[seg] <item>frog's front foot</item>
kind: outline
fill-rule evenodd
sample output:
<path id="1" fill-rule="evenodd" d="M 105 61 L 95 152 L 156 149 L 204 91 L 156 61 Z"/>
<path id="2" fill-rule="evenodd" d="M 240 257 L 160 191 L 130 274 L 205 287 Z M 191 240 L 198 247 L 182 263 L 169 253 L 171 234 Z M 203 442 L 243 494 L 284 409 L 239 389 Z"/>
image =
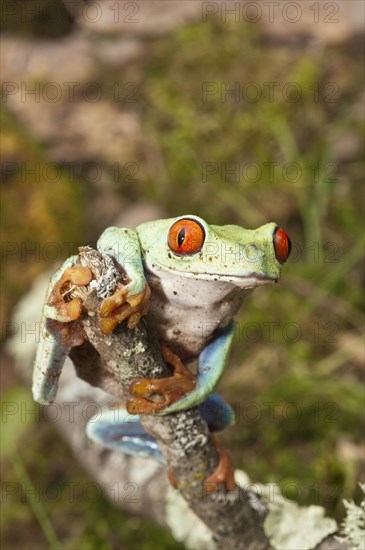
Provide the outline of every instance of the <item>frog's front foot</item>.
<path id="1" fill-rule="evenodd" d="M 204 482 L 204 488 L 207 493 L 215 493 L 218 489 L 220 484 L 224 485 L 227 491 L 231 491 L 235 490 L 234 469 L 231 456 L 228 450 L 225 449 L 219 442 L 215 435 L 211 434 L 212 440 L 219 454 L 219 463 L 214 471 Z"/>
<path id="2" fill-rule="evenodd" d="M 196 378 L 182 362 L 179 357 L 175 354 L 163 343 L 161 343 L 161 349 L 164 360 L 174 367 L 173 376 L 159 379 L 152 379 L 138 378 L 131 383 L 129 390 L 135 396 L 127 404 L 127 411 L 131 414 L 146 414 L 155 413 L 178 400 L 191 391 L 196 385 Z"/>
<path id="3" fill-rule="evenodd" d="M 54 286 L 47 305 L 53 308 L 57 312 L 55 317 L 58 321 L 65 322 L 69 322 L 77 320 L 80 316 L 82 311 L 82 300 L 80 297 L 72 298 L 71 293 L 75 286 L 85 286 L 89 284 L 92 279 L 92 273 L 89 268 L 80 266 L 73 266 L 66 269 L 59 280 Z"/>
<path id="4" fill-rule="evenodd" d="M 100 306 L 99 313 L 100 317 L 99 324 L 101 329 L 104 334 L 110 334 L 118 324 L 128 318 L 128 328 L 134 328 L 139 322 L 142 316 L 148 313 L 149 303 L 151 292 L 147 282 L 142 292 L 129 296 L 127 295 L 128 291 L 126 287 L 119 285 L 115 293 L 111 296 L 103 300 Z"/>

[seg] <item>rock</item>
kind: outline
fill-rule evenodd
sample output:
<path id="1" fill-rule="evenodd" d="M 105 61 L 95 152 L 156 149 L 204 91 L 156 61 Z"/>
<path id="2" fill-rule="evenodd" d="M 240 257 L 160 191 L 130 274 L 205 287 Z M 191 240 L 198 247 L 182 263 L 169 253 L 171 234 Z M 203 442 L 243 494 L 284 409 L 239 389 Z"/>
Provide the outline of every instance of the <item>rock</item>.
<path id="1" fill-rule="evenodd" d="M 86 34 L 78 32 L 56 40 L 40 40 L 28 39 L 17 36 L 4 35 L 1 40 L 1 82 L 15 82 L 20 83 L 29 82 L 29 89 L 31 89 L 31 82 L 42 80 L 48 82 L 62 83 L 71 81 L 81 83 L 92 80 L 95 70 L 95 61 Z"/>
<path id="2" fill-rule="evenodd" d="M 140 121 L 137 114 L 125 112 L 115 104 L 103 99 L 96 102 L 89 102 L 77 97 L 72 103 L 66 100 L 67 91 L 63 87 L 62 92 L 66 99 L 52 103 L 48 102 L 43 94 L 30 96 L 25 101 L 21 89 L 7 98 L 7 105 L 17 118 L 31 130 L 36 139 L 48 145 L 48 154 L 52 161 L 79 164 L 88 161 L 99 159 L 110 164 L 115 164 L 117 159 L 121 166 L 133 156 L 134 147 L 140 136 Z M 94 173 L 90 165 L 89 179 L 97 184 L 103 174 L 103 168 L 96 162 Z"/>
<path id="3" fill-rule="evenodd" d="M 95 54 L 98 58 L 100 62 L 113 68 L 120 68 L 132 62 L 138 61 L 144 57 L 146 50 L 146 46 L 139 41 L 134 39 L 124 39 L 126 38 L 118 39 L 106 38 L 100 40 L 96 49 L 95 47 Z"/>

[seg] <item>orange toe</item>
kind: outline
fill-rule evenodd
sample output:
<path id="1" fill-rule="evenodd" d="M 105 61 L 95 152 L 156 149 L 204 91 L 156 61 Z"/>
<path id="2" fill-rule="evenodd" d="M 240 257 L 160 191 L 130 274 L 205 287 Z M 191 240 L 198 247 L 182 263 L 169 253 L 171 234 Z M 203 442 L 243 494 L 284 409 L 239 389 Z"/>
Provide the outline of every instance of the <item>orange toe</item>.
<path id="1" fill-rule="evenodd" d="M 235 490 L 234 469 L 231 456 L 228 450 L 222 447 L 215 435 L 211 434 L 213 442 L 219 454 L 219 462 L 216 469 L 214 471 L 204 482 L 204 488 L 207 493 L 212 493 L 216 492 L 222 483 L 227 491 L 231 491 Z"/>

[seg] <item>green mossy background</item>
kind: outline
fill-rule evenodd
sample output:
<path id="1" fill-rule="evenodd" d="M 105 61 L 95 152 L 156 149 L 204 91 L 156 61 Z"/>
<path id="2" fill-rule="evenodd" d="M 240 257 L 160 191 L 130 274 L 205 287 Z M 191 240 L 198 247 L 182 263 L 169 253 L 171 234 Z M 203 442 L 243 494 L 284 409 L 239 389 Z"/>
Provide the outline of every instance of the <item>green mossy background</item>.
<path id="1" fill-rule="evenodd" d="M 219 391 L 237 409 L 237 424 L 220 436 L 232 452 L 236 466 L 245 470 L 253 481 L 278 483 L 285 496 L 306 504 L 320 504 L 339 521 L 344 515 L 343 498 L 359 498 L 358 480 L 363 482 L 364 402 L 362 362 L 363 300 L 363 234 L 361 141 L 362 57 L 357 45 L 312 47 L 267 44 L 251 25 L 223 25 L 212 18 L 208 23 L 189 26 L 151 42 L 147 58 L 118 73 L 99 67 L 99 82 L 107 96 L 114 84 L 133 81 L 138 87 L 138 102 L 118 106 L 141 116 L 142 134 L 137 144 L 115 161 L 136 163 L 138 171 L 135 177 L 121 177 L 103 157 L 94 159 L 113 180 L 113 190 L 94 187 L 80 176 L 71 179 L 63 166 L 55 185 L 32 176 L 5 172 L 1 208 L 4 242 L 15 243 L 17 252 L 3 257 L 3 326 L 11 317 L 11 310 L 37 274 L 50 266 L 42 253 L 38 262 L 19 254 L 19 242 L 31 248 L 32 244 L 95 242 L 100 222 L 97 209 L 105 194 L 121 198 L 127 206 L 146 200 L 161 205 L 169 217 L 192 212 L 216 224 L 234 223 L 251 228 L 274 219 L 292 238 L 295 254 L 284 269 L 280 287 L 258 290 L 249 298 L 239 317 L 239 333 Z M 3 478 L 14 484 L 33 484 L 41 494 L 40 503 L 33 504 L 37 498 L 20 491 L 6 496 L 2 516 L 3 548 L 50 548 L 59 543 L 64 549 L 180 548 L 167 533 L 143 519 L 127 518 L 101 497 L 92 503 L 78 488 L 70 502 L 66 492 L 55 502 L 42 497 L 42 489 L 52 483 L 74 483 L 80 488 L 90 482 L 50 423 L 33 421 L 31 415 L 20 431 L 7 421 L 3 426 L 4 440 Z M 36 142 L 29 130 L 4 105 L 2 116 L 2 149 L 5 162 L 47 164 L 47 144 Z M 222 84 L 231 90 L 238 82 L 241 92 L 247 83 L 256 83 L 263 94 L 258 101 L 221 96 Z M 10 373 L 2 401 L 30 402 L 30 393 Z M 216 93 L 202 100 L 203 85 L 214 82 Z M 35 21 L 27 34 L 43 33 L 44 21 Z M 224 174 L 224 167 L 231 168 L 238 163 L 245 175 Z M 303 92 L 296 101 L 293 88 L 283 89 L 291 81 Z M 278 82 L 271 98 L 266 82 Z M 249 162 L 261 168 L 261 177 L 249 169 Z M 21 32 L 14 18 L 10 30 Z M 67 16 L 62 33 L 69 32 Z"/>

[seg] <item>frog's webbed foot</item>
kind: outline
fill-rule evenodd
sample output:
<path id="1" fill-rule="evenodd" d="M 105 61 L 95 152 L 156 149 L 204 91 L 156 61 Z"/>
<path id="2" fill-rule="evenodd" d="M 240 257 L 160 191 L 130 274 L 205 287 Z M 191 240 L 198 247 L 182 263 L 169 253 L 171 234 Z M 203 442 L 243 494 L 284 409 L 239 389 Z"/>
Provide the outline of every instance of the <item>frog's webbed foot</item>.
<path id="1" fill-rule="evenodd" d="M 226 491 L 231 491 L 235 490 L 234 469 L 231 456 L 228 450 L 225 449 L 219 442 L 215 435 L 211 434 L 212 440 L 219 454 L 219 463 L 214 471 L 204 482 L 204 488 L 207 493 L 213 493 L 217 491 L 220 484 L 224 484 Z"/>
<path id="2" fill-rule="evenodd" d="M 55 283 L 48 301 L 47 306 L 54 309 L 56 320 L 65 323 L 74 321 L 80 317 L 82 310 L 82 299 L 79 297 L 72 298 L 71 293 L 75 286 L 85 286 L 89 284 L 92 279 L 92 273 L 89 268 L 80 266 L 73 266 L 66 269 L 59 280 Z"/>
<path id="3" fill-rule="evenodd" d="M 155 413 L 178 400 L 191 391 L 196 386 L 196 378 L 182 362 L 179 357 L 170 350 L 165 343 L 161 343 L 161 349 L 164 360 L 174 367 L 173 376 L 159 379 L 152 379 L 138 378 L 131 383 L 130 388 L 130 392 L 135 396 L 127 404 L 127 409 L 130 414 L 146 414 Z"/>
<path id="4" fill-rule="evenodd" d="M 128 318 L 128 328 L 134 328 L 139 322 L 142 316 L 148 312 L 151 292 L 147 282 L 142 292 L 129 296 L 127 287 L 118 284 L 116 292 L 111 296 L 103 300 L 100 306 L 99 312 L 100 316 L 99 324 L 101 329 L 104 334 L 110 334 L 118 324 Z"/>
<path id="5" fill-rule="evenodd" d="M 217 491 L 220 485 L 224 485 L 226 491 L 234 491 L 236 487 L 234 477 L 234 469 L 231 456 L 228 450 L 225 449 L 219 442 L 215 435 L 211 434 L 212 441 L 219 454 L 219 461 L 217 466 L 213 473 L 204 480 L 204 489 L 206 493 L 213 493 Z M 170 483 L 174 489 L 178 489 L 177 479 L 172 469 L 168 467 L 167 474 Z"/>

